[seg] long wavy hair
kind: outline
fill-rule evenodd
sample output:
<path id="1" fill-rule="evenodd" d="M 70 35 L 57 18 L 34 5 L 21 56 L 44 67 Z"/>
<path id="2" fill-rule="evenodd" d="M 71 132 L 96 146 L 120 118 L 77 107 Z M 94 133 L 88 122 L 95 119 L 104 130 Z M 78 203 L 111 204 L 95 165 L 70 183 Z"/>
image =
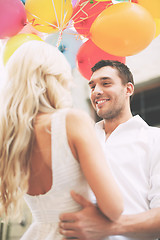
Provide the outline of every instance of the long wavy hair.
<path id="1" fill-rule="evenodd" d="M 56 109 L 68 107 L 72 106 L 70 92 L 68 88 L 72 81 L 71 68 L 64 56 L 58 49 L 42 41 L 38 41 L 34 40 L 23 44 L 18 48 L 10 58 L 6 66 L 6 71 L 7 75 L 0 93 L 0 208 L 0 215 L 6 217 L 15 214 L 24 193 L 26 193 L 28 189 L 28 182 L 30 171 L 30 160 L 34 138 L 34 121 L 37 113 L 41 113 L 54 112 Z"/>

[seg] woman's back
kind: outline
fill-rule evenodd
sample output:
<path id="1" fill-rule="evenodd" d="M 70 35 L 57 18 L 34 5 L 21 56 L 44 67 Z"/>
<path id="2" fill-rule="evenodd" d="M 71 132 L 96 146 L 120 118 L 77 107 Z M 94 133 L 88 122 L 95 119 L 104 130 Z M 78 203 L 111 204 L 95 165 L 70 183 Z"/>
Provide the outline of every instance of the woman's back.
<path id="1" fill-rule="evenodd" d="M 44 194 L 49 191 L 52 185 L 52 168 L 51 147 L 51 124 L 52 114 L 54 113 L 50 113 L 46 114 L 38 114 L 34 125 L 34 133 L 35 137 L 34 142 L 30 164 L 30 172 L 29 183 L 28 194 L 31 195 L 35 195 Z"/>
<path id="2" fill-rule="evenodd" d="M 41 162 L 40 160 L 39 166 L 36 161 L 38 161 L 38 153 L 34 152 L 32 153 L 37 155 L 35 159 L 33 155 L 33 158 L 31 162 L 32 164 L 33 173 L 31 169 L 30 181 L 28 194 L 25 195 L 25 199 L 31 210 L 33 217 L 33 223 L 25 234 L 21 239 L 32 239 L 36 240 L 45 239 L 53 239 L 55 240 L 62 239 L 62 236 L 58 233 L 58 229 L 59 215 L 64 212 L 78 211 L 81 207 L 71 198 L 70 193 L 71 190 L 74 190 L 86 197 L 89 198 L 90 193 L 88 185 L 85 179 L 81 170 L 80 165 L 73 155 L 71 151 L 69 146 L 68 141 L 66 130 L 66 121 L 67 109 L 64 110 L 60 110 L 52 114 L 51 119 L 51 134 L 49 133 L 50 129 L 46 129 L 46 131 L 50 137 L 51 147 L 51 160 L 52 158 L 51 167 L 52 171 L 50 170 L 49 161 L 46 163 L 42 162 L 43 157 L 41 156 L 45 153 L 46 143 L 49 144 L 49 138 L 48 141 L 45 137 L 46 141 L 43 153 L 40 154 Z M 43 134 L 42 134 L 37 143 L 36 144 L 44 143 Z M 48 148 L 46 150 L 46 154 L 49 154 Z M 37 166 L 37 176 L 35 170 L 36 170 L 35 166 Z M 35 147 L 36 151 L 38 150 L 38 147 Z M 35 183 L 32 181 L 36 180 Z M 39 179 L 40 181 L 38 185 Z M 46 189 L 48 190 L 46 193 Z"/>

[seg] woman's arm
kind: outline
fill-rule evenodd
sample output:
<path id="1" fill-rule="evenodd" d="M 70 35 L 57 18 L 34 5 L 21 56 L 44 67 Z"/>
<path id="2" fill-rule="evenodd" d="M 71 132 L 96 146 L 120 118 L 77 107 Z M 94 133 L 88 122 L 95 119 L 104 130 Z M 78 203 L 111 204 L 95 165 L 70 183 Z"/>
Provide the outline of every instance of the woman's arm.
<path id="1" fill-rule="evenodd" d="M 82 111 L 76 110 L 72 110 L 67 116 L 67 131 L 68 141 L 73 154 L 80 163 L 83 172 L 88 182 L 96 197 L 98 205 L 101 211 L 111 220 L 115 220 L 119 217 L 122 212 L 123 208 L 123 203 L 121 194 L 117 185 L 109 169 L 105 155 L 99 142 L 95 132 L 93 122 L 87 114 Z"/>

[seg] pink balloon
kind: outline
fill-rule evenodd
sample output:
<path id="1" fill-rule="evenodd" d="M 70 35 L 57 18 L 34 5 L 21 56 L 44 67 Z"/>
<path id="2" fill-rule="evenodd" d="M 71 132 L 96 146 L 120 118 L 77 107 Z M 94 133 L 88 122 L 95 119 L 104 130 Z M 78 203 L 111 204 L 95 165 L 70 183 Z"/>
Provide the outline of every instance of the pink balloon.
<path id="1" fill-rule="evenodd" d="M 82 76 L 89 80 L 92 74 L 91 69 L 98 61 L 103 60 L 114 60 L 119 61 L 123 63 L 125 63 L 126 59 L 125 57 L 121 57 L 112 55 L 102 50 L 98 47 L 89 39 L 80 47 L 76 57 L 77 63 L 77 67 Z"/>
<path id="2" fill-rule="evenodd" d="M 13 36 L 17 34 L 24 26 L 26 22 L 26 12 L 23 3 L 19 0 L 0 0 L 0 39 Z"/>

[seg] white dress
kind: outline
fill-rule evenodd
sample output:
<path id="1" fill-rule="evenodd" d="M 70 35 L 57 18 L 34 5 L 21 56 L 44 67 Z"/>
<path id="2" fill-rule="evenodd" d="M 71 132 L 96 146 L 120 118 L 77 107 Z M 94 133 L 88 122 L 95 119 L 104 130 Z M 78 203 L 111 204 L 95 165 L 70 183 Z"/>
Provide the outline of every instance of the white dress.
<path id="1" fill-rule="evenodd" d="M 58 230 L 59 216 L 62 213 L 79 211 L 82 208 L 70 197 L 70 191 L 74 190 L 90 200 L 90 190 L 87 183 L 81 170 L 80 165 L 77 161 L 73 156 L 68 143 L 66 131 L 66 119 L 67 109 L 59 110 L 52 115 L 51 131 L 52 167 L 52 187 L 47 193 L 43 195 L 33 196 L 26 194 L 25 196 L 25 200 L 30 209 L 32 213 L 33 218 L 33 222 L 25 233 L 20 240 L 61 240 L 63 237 L 60 235 Z"/>

